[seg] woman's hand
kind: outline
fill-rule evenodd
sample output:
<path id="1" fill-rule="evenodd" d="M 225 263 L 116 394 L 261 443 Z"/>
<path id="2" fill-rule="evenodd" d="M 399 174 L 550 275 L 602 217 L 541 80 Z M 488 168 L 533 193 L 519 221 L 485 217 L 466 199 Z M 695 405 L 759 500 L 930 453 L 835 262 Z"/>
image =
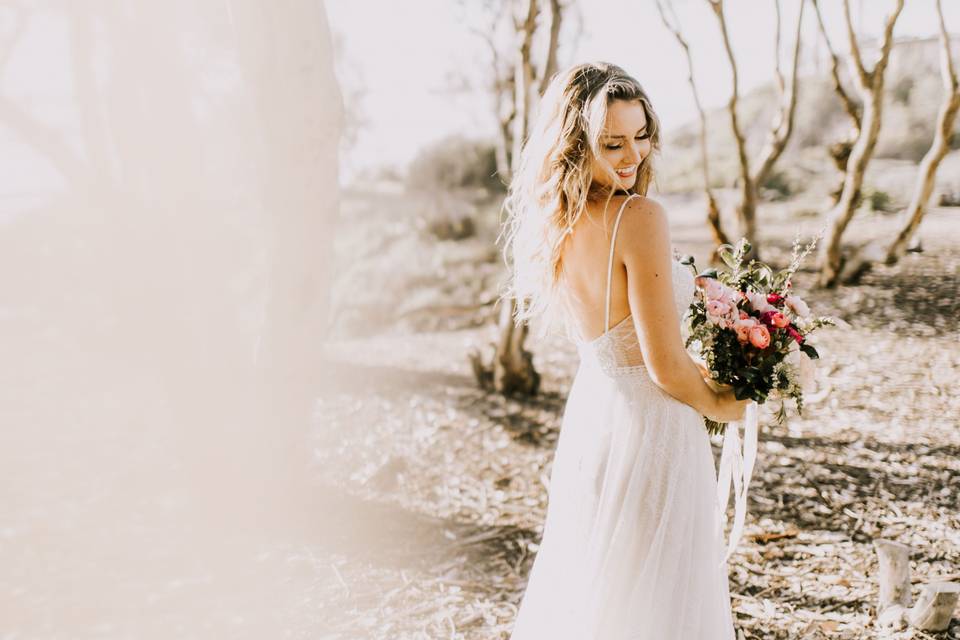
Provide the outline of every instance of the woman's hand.
<path id="1" fill-rule="evenodd" d="M 751 401 L 750 399 L 740 400 L 736 399 L 734 390 L 730 387 L 725 387 L 716 392 L 716 404 L 713 415 L 705 416 L 718 422 L 731 422 L 744 420 L 746 408 Z"/>

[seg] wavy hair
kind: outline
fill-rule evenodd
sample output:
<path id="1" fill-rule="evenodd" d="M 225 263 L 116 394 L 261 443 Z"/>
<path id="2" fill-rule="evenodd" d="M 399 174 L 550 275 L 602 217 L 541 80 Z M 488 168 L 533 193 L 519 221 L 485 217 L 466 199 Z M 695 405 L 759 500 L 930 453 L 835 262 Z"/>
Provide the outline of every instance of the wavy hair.
<path id="1" fill-rule="evenodd" d="M 547 320 L 541 333 L 560 317 L 557 306 L 558 285 L 563 272 L 563 246 L 589 201 L 605 196 L 604 214 L 615 189 L 594 184 L 591 169 L 592 160 L 600 156 L 600 139 L 606 119 L 608 105 L 615 100 L 639 101 L 644 108 L 652 150 L 640 165 L 635 184 L 625 192 L 645 195 L 654 177 L 653 154 L 660 149 L 660 123 L 642 86 L 619 66 L 604 62 L 594 62 L 574 66 L 555 75 L 542 97 L 528 137 L 523 143 L 518 163 L 503 206 L 509 217 L 496 241 L 506 238 L 502 253 L 510 275 L 500 300 L 517 299 L 513 321 L 520 324 L 540 315 Z M 611 184 L 617 185 L 615 171 L 608 170 Z"/>

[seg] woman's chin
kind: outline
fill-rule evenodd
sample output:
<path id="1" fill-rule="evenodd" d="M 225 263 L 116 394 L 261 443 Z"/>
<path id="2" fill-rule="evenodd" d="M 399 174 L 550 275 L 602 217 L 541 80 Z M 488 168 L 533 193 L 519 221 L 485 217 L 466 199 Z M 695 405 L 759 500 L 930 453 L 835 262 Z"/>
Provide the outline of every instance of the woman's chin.
<path id="1" fill-rule="evenodd" d="M 624 189 L 628 189 L 633 187 L 636 183 L 637 179 L 637 174 L 635 173 L 630 176 L 625 178 L 625 177 L 618 176 L 618 188 Z"/>

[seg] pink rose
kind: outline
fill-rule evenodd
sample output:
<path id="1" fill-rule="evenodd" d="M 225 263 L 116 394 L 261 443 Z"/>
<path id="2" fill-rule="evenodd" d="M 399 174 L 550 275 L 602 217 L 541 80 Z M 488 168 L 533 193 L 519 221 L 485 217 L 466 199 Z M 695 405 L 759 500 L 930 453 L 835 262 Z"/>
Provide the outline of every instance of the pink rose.
<path id="1" fill-rule="evenodd" d="M 745 319 L 751 317 L 747 313 L 741 310 L 740 309 L 739 314 L 740 319 Z"/>
<path id="2" fill-rule="evenodd" d="M 735 309 L 738 299 L 734 290 L 727 287 L 724 287 L 718 299 L 723 301 L 729 306 L 731 310 Z"/>
<path id="3" fill-rule="evenodd" d="M 706 295 L 708 299 L 717 299 L 722 296 L 724 287 L 718 280 L 710 278 L 712 279 L 707 279 L 706 285 L 704 288 Z"/>
<path id="4" fill-rule="evenodd" d="M 706 311 L 709 318 L 714 324 L 721 324 L 720 320 L 730 312 L 730 307 L 724 302 L 720 300 L 709 300 L 706 304 Z"/>
<path id="5" fill-rule="evenodd" d="M 751 344 L 759 349 L 764 349 L 769 346 L 770 340 L 770 335 L 768 329 L 764 326 L 759 324 L 749 329 L 749 339 Z"/>
<path id="6" fill-rule="evenodd" d="M 753 327 L 758 325 L 757 321 L 751 317 L 747 316 L 742 318 L 735 320 L 732 327 L 735 331 L 739 342 L 745 345 L 749 340 L 749 335 L 750 331 Z"/>
<path id="7" fill-rule="evenodd" d="M 770 320 L 772 325 L 778 328 L 783 328 L 787 327 L 790 323 L 789 319 L 786 316 L 779 312 L 772 312 L 770 316 Z"/>
<path id="8" fill-rule="evenodd" d="M 751 326 L 746 324 L 740 323 L 735 323 L 734 327 L 735 333 L 736 331 L 738 341 L 742 344 L 746 344 L 749 340 L 749 334 Z"/>

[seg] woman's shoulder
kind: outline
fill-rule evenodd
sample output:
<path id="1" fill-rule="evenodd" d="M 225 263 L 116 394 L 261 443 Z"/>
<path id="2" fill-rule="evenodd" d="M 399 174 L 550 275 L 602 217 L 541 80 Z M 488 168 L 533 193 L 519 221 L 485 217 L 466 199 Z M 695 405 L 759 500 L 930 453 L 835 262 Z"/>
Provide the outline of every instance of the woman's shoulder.
<path id="1" fill-rule="evenodd" d="M 657 200 L 641 194 L 614 194 L 611 199 L 588 204 L 588 217 L 606 217 L 612 225 L 617 214 L 621 212 L 622 224 L 627 224 L 628 218 L 632 218 L 647 216 L 666 217 L 665 209 Z"/>
<path id="2" fill-rule="evenodd" d="M 637 195 L 629 198 L 625 204 L 620 225 L 620 232 L 624 237 L 622 243 L 625 253 L 639 252 L 645 254 L 655 251 L 665 250 L 669 253 L 672 249 L 670 235 L 668 215 L 662 204 L 655 199 L 645 196 Z"/>
<path id="3" fill-rule="evenodd" d="M 653 216 L 666 218 L 666 211 L 660 202 L 653 198 L 639 194 L 632 194 L 623 196 L 614 196 L 619 199 L 618 207 L 623 205 L 625 214 L 629 212 L 636 216 Z"/>

